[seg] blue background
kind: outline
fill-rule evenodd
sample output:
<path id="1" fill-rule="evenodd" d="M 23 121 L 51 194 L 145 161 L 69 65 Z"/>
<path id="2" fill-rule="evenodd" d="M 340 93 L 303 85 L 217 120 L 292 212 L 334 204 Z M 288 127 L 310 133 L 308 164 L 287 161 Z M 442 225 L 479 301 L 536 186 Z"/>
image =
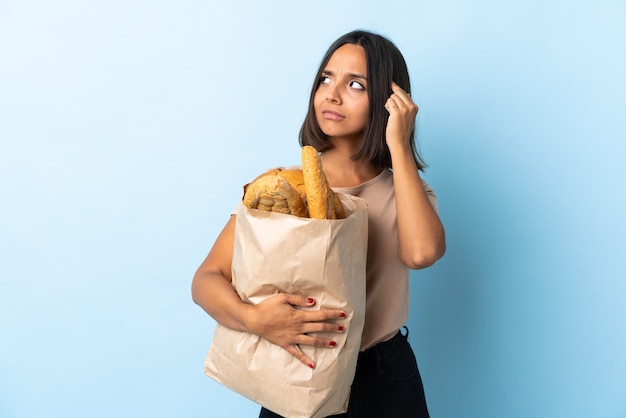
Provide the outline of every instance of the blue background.
<path id="1" fill-rule="evenodd" d="M 432 268 L 412 273 L 411 339 L 419 361 L 433 417 L 626 417 L 626 305 L 625 220 L 626 4 L 622 1 L 347 1 L 322 4 L 284 1 L 180 1 L 112 0 L 108 2 L 4 0 L 0 6 L 0 417 L 254 417 L 259 407 L 202 375 L 202 366 L 215 323 L 190 300 L 190 281 L 240 196 L 242 185 L 267 167 L 299 163 L 297 134 L 306 109 L 310 86 L 321 57 L 333 39 L 354 28 L 366 28 L 391 37 L 405 54 L 413 81 L 413 97 L 420 106 L 417 123 L 419 144 L 430 166 L 424 178 L 436 189 L 448 240 L 448 254 Z"/>

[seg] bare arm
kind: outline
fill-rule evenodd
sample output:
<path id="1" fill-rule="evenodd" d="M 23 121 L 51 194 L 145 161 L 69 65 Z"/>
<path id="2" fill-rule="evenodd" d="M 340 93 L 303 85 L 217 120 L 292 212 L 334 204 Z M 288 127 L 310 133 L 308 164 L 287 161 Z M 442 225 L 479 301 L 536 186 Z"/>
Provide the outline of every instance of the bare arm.
<path id="1" fill-rule="evenodd" d="M 311 345 L 321 347 L 330 347 L 334 346 L 331 340 L 311 336 L 306 333 L 325 332 L 342 332 L 344 327 L 331 321 L 344 317 L 345 313 L 338 310 L 323 310 L 305 311 L 296 309 L 297 306 L 313 306 L 315 301 L 303 295 L 277 294 L 256 305 L 243 302 L 231 284 L 231 267 L 233 255 L 235 216 L 231 216 L 208 255 L 195 274 L 192 283 L 192 299 L 219 323 L 231 329 L 253 333 L 285 349 L 309 367 L 313 367 L 313 361 L 302 352 L 297 345 Z"/>
<path id="2" fill-rule="evenodd" d="M 443 226 L 438 216 L 430 202 L 422 184 L 417 167 L 413 158 L 409 142 L 410 134 L 413 128 L 418 108 L 409 95 L 400 88 L 397 84 L 393 83 L 392 88 L 394 92 L 385 105 L 390 114 L 387 130 L 387 144 L 391 153 L 396 200 L 400 259 L 410 268 L 415 269 L 426 268 L 442 257 L 445 252 L 445 235 Z"/>

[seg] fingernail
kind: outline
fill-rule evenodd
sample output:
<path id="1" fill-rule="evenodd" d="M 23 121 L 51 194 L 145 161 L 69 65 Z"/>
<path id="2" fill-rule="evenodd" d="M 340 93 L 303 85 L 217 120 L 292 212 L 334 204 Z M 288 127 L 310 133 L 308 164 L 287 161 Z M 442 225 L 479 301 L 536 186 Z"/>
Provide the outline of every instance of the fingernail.
<path id="1" fill-rule="evenodd" d="M 308 366 L 312 369 L 314 368 L 314 364 L 312 363 L 311 362 Z"/>
<path id="2" fill-rule="evenodd" d="M 335 347 L 336 346 L 336 342 L 335 341 L 331 341 L 329 345 L 332 347 Z"/>
<path id="3" fill-rule="evenodd" d="M 312 298 L 307 298 L 307 302 L 310 304 L 314 303 L 314 299 Z"/>
<path id="4" fill-rule="evenodd" d="M 338 326 L 338 331 L 343 331 L 344 329 L 345 328 L 341 325 Z"/>
<path id="5" fill-rule="evenodd" d="M 345 312 L 341 312 L 340 317 L 345 318 L 346 317 L 346 313 Z"/>

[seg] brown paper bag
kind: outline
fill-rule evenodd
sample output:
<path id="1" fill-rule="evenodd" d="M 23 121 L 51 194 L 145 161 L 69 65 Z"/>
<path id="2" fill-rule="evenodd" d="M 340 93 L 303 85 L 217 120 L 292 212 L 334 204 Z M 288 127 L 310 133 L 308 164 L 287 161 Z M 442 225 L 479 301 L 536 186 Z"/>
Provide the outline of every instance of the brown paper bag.
<path id="1" fill-rule="evenodd" d="M 338 343 L 335 348 L 300 347 L 315 363 L 315 369 L 310 369 L 285 350 L 253 334 L 231 330 L 218 324 L 205 363 L 205 374 L 234 391 L 285 417 L 292 418 L 316 418 L 345 412 L 355 371 L 365 314 L 365 273 L 368 231 L 366 202 L 360 198 L 338 194 L 346 210 L 346 218 L 341 220 L 317 220 L 246 208 L 242 203 L 238 206 L 232 269 L 233 284 L 242 300 L 256 304 L 268 297 L 280 292 L 306 295 L 316 299 L 315 307 L 305 309 L 340 309 L 346 311 L 346 332 L 325 335 Z"/>

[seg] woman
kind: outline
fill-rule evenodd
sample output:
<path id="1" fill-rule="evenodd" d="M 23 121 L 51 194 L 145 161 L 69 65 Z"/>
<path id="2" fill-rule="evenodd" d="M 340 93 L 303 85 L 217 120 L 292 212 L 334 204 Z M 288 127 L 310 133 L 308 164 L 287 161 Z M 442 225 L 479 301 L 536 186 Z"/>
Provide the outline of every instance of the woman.
<path id="1" fill-rule="evenodd" d="M 300 133 L 300 145 L 312 145 L 321 152 L 324 173 L 335 191 L 358 196 L 368 201 L 369 238 L 368 242 L 366 315 L 361 347 L 347 413 L 339 416 L 352 417 L 427 417 L 428 413 L 421 380 L 413 352 L 402 329 L 408 317 L 408 270 L 429 267 L 445 253 L 444 230 L 436 211 L 436 197 L 419 175 L 424 165 L 416 150 L 414 139 L 414 125 L 418 107 L 411 99 L 409 77 L 404 58 L 392 42 L 382 36 L 366 31 L 353 31 L 341 37 L 331 45 L 322 61 L 311 93 L 309 109 Z M 333 348 L 333 340 L 308 335 L 317 332 L 342 332 L 345 326 L 336 322 L 346 314 L 335 310 L 302 311 L 295 307 L 312 305 L 316 302 L 305 295 L 278 294 L 256 305 L 243 303 L 231 285 L 231 267 L 234 235 L 234 215 L 227 224 L 194 277 L 192 288 L 193 299 L 218 322 L 227 327 L 256 334 L 285 349 L 310 368 L 315 364 L 298 347 L 304 345 Z M 278 417 L 274 413 L 262 408 L 260 417 Z"/>

